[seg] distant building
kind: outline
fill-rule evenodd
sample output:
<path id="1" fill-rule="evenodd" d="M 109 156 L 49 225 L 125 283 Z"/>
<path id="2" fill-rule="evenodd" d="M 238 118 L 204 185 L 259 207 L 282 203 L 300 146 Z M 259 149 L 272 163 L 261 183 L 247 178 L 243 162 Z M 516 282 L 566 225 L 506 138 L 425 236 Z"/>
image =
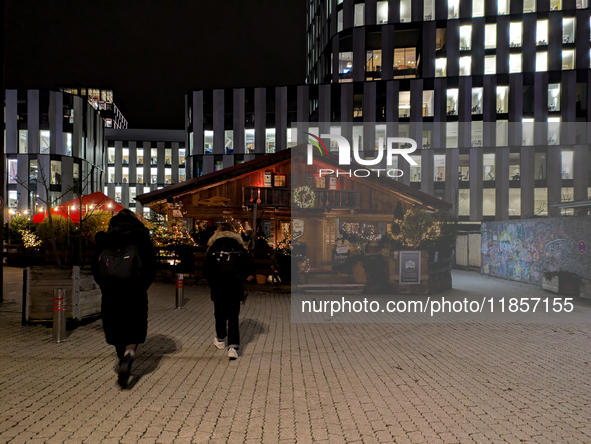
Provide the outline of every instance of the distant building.
<path id="1" fill-rule="evenodd" d="M 307 17 L 307 83 L 297 86 L 195 90 L 186 96 L 189 177 L 196 177 L 306 142 L 291 126 L 296 122 L 306 123 L 306 131 L 316 135 L 340 131 L 340 122 L 354 122 L 350 138 L 362 141 L 364 158 L 375 158 L 378 138 L 404 135 L 418 141 L 421 149 L 414 152 L 415 167 L 398 158 L 404 175 L 397 180 L 449 202 L 460 219 L 466 222 L 567 214 L 573 211 L 551 206 L 558 202 L 591 198 L 591 158 L 587 127 L 591 121 L 590 18 L 588 0 L 439 1 L 388 1 L 318 0 L 310 2 Z M 375 131 L 361 130 L 362 123 L 375 125 Z M 376 167 L 387 168 L 385 162 Z"/>
<path id="2" fill-rule="evenodd" d="M 128 127 L 128 123 L 118 107 L 115 104 L 113 100 L 113 91 L 111 90 L 91 88 L 60 88 L 60 91 L 86 98 L 91 105 L 96 109 L 103 118 L 105 128 L 121 129 L 125 129 Z"/>
<path id="3" fill-rule="evenodd" d="M 102 118 L 91 105 L 80 97 L 55 91 L 43 90 L 6 90 L 5 117 L 6 198 L 5 211 L 23 214 L 41 211 L 44 205 L 42 201 L 49 197 L 55 201 L 61 203 L 72 199 L 76 191 L 86 194 L 103 190 L 105 156 L 104 141 L 104 128 Z M 50 196 L 46 196 L 46 187 L 39 183 L 40 179 L 49 185 Z"/>
<path id="4" fill-rule="evenodd" d="M 123 130 L 105 129 L 107 150 L 106 155 L 107 162 L 104 193 L 122 205 L 144 215 L 149 216 L 150 209 L 137 204 L 135 200 L 136 195 L 144 194 L 169 185 L 185 181 L 187 177 L 185 163 L 186 156 L 185 145 L 186 132 L 182 130 L 154 130 L 132 129 Z"/>

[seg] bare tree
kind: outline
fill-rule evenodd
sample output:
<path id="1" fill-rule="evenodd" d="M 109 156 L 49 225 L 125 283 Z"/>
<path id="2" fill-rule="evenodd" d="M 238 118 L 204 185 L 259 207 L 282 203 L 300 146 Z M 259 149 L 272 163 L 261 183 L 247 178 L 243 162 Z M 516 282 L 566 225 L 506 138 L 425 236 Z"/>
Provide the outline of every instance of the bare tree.
<path id="1" fill-rule="evenodd" d="M 77 207 L 79 224 L 78 249 L 79 255 L 78 259 L 81 266 L 84 266 L 85 260 L 85 256 L 83 246 L 83 235 L 85 226 L 88 221 L 96 215 L 99 209 L 106 201 L 104 198 L 88 207 L 85 207 L 84 202 L 84 198 L 91 189 L 92 179 L 92 171 L 89 171 L 77 184 L 75 180 L 72 190 L 76 200 L 78 201 Z"/>
<path id="2" fill-rule="evenodd" d="M 48 219 L 49 231 L 49 236 L 53 255 L 58 266 L 61 266 L 61 261 L 58 250 L 57 245 L 54 225 L 51 211 L 54 206 L 58 205 L 62 198 L 72 190 L 72 187 L 69 187 L 58 196 L 52 198 L 51 189 L 51 179 L 46 175 L 42 164 L 38 161 L 38 173 L 35 177 L 24 180 L 17 176 L 9 176 L 28 191 L 35 193 L 37 199 L 43 203 L 45 210 L 45 214 Z M 39 193 L 39 186 L 43 189 L 45 193 Z"/>

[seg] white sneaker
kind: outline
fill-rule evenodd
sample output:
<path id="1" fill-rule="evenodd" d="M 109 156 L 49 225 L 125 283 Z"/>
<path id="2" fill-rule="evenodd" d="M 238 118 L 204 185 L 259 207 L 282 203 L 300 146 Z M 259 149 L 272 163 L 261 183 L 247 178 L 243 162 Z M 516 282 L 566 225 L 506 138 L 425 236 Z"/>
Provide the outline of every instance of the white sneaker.
<path id="1" fill-rule="evenodd" d="M 233 360 L 238 358 L 238 354 L 236 349 L 233 348 L 229 348 L 228 351 L 228 356 L 230 360 Z"/>
<path id="2" fill-rule="evenodd" d="M 215 347 L 216 347 L 221 350 L 225 348 L 225 343 L 224 341 L 220 341 L 216 338 L 218 337 L 214 337 L 213 343 Z"/>

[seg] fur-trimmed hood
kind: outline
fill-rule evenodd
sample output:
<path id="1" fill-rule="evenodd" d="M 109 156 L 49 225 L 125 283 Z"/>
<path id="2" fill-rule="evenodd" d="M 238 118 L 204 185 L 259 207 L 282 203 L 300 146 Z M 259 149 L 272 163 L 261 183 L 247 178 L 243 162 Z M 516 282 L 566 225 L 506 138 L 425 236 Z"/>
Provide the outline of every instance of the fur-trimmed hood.
<path id="1" fill-rule="evenodd" d="M 219 240 L 217 239 L 228 238 L 233 239 L 237 241 L 242 247 L 244 243 L 242 237 L 237 233 L 229 231 L 218 231 L 220 232 L 215 232 L 213 236 L 208 240 L 208 247 L 211 247 L 215 241 Z"/>

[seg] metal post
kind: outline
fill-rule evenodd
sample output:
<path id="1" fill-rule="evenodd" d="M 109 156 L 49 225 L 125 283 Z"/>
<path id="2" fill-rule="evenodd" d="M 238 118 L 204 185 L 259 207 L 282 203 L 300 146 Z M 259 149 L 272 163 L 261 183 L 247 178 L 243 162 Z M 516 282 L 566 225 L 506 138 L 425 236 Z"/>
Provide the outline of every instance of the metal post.
<path id="1" fill-rule="evenodd" d="M 184 275 L 181 273 L 177 273 L 176 276 L 176 292 L 175 309 L 182 309 L 183 296 L 184 290 Z"/>
<path id="2" fill-rule="evenodd" d="M 54 308 L 53 333 L 53 340 L 55 343 L 68 342 L 66 331 L 66 289 L 54 289 L 53 310 Z"/>

